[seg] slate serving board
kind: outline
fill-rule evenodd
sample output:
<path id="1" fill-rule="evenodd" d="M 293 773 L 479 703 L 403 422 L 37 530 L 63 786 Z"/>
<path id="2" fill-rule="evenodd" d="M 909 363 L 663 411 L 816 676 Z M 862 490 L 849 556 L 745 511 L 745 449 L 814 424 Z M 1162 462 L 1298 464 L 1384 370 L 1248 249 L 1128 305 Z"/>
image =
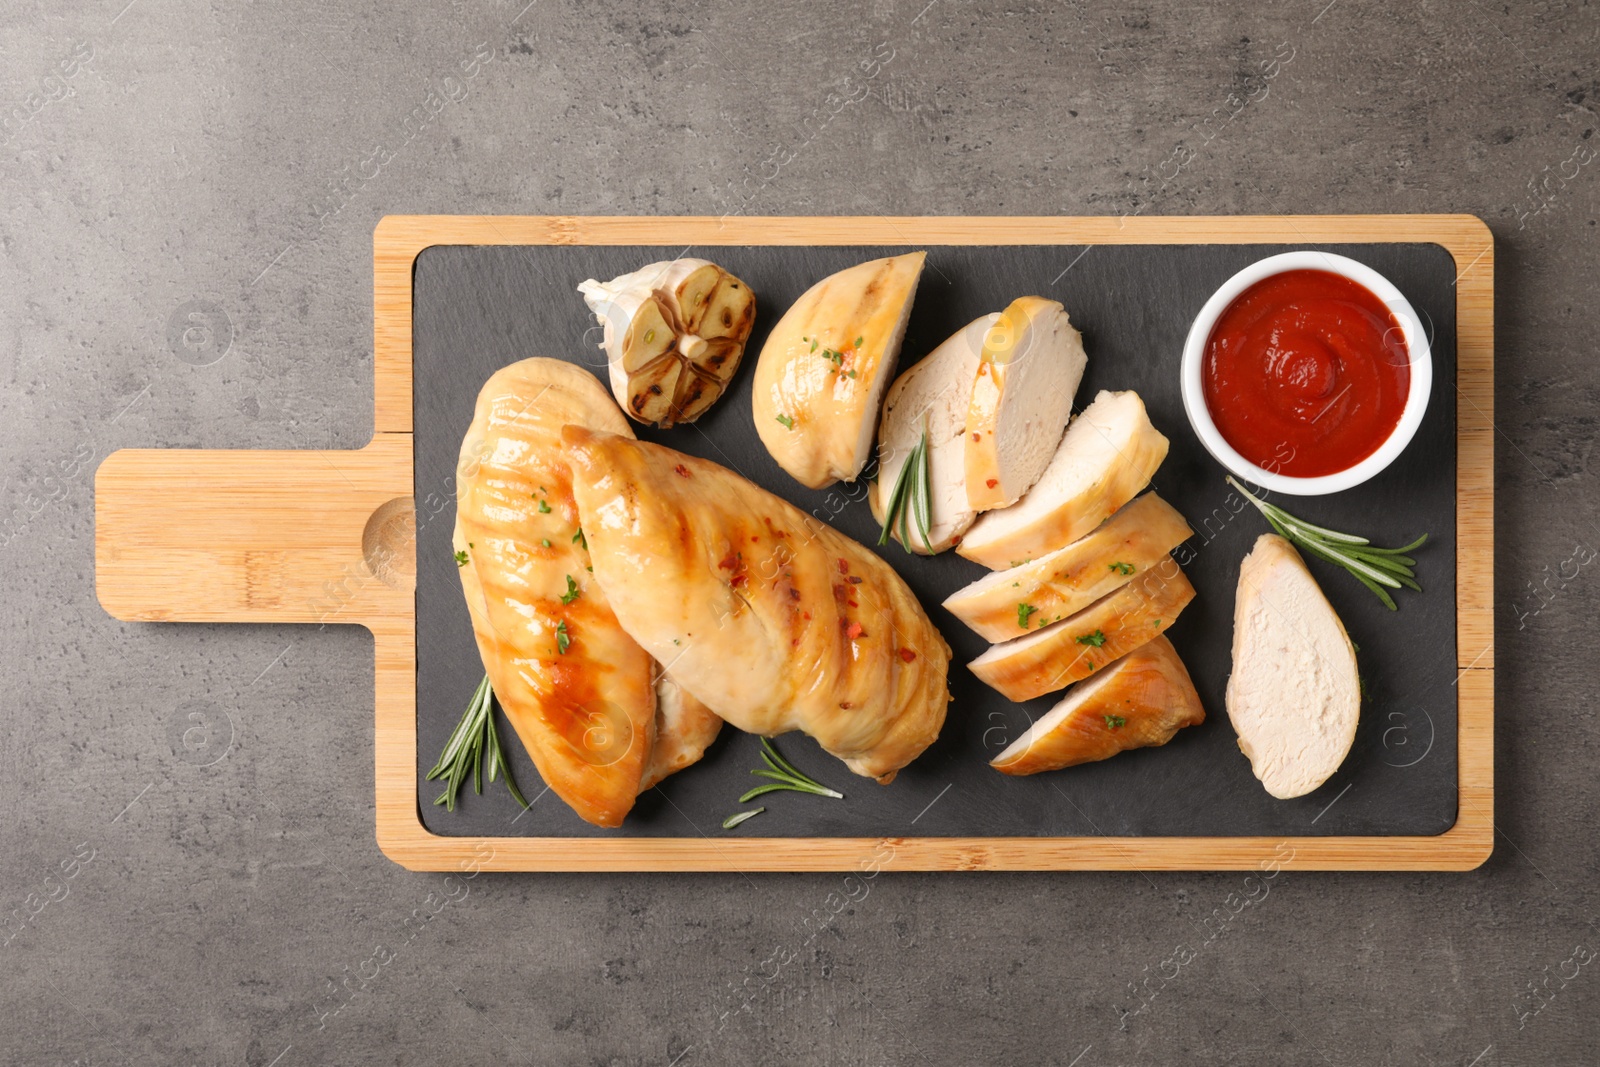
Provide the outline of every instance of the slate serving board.
<path id="1" fill-rule="evenodd" d="M 1084 335 L 1090 363 L 1077 399 L 1080 409 L 1101 389 L 1136 389 L 1173 447 L 1152 485 L 1188 518 L 1196 532 L 1186 570 L 1199 595 L 1168 633 L 1190 670 L 1209 717 L 1165 746 L 1020 780 L 998 775 L 986 762 L 1060 696 L 1014 705 L 976 680 L 964 667 L 986 644 L 937 605 L 984 569 L 954 555 L 912 558 L 893 544 L 879 551 L 906 578 L 952 646 L 951 705 L 942 737 L 887 788 L 854 776 L 801 734 L 787 735 L 778 745 L 799 767 L 848 794 L 844 803 L 788 793 L 765 796 L 767 812 L 731 832 L 740 836 L 1214 836 L 1433 835 L 1450 828 L 1457 813 L 1455 326 L 1455 261 L 1437 244 L 1337 245 L 922 246 L 930 253 L 901 355 L 903 368 L 971 319 L 1029 293 L 1061 300 Z M 1306 518 L 1396 545 L 1428 532 L 1416 569 L 1427 594 L 1404 593 L 1394 614 L 1340 570 L 1314 560 L 1310 566 L 1358 645 L 1367 695 L 1354 748 L 1340 771 L 1314 794 L 1286 802 L 1269 798 L 1238 751 L 1224 708 L 1238 563 L 1267 525 L 1233 494 L 1188 427 L 1178 390 L 1178 362 L 1189 323 L 1207 298 L 1233 271 L 1291 246 L 1323 248 L 1366 263 L 1392 280 L 1415 306 L 1431 336 L 1435 381 L 1427 416 L 1407 452 L 1379 477 L 1337 496 L 1285 502 Z M 569 359 L 605 377 L 598 329 L 574 286 L 686 252 L 679 246 L 431 246 L 414 263 L 413 344 L 415 496 L 418 502 L 416 615 L 418 802 L 426 828 L 439 835 L 716 837 L 758 762 L 756 740 L 729 727 L 700 763 L 643 795 L 621 831 L 590 828 L 547 791 L 508 726 L 502 729 L 515 775 L 533 806 L 523 814 L 498 782 L 449 813 L 431 804 L 440 787 L 423 779 L 482 675 L 450 547 L 455 460 L 480 385 L 498 366 L 533 355 Z M 859 486 L 807 491 L 781 471 L 761 446 L 751 423 L 749 375 L 768 328 L 810 284 L 839 268 L 908 248 L 765 246 L 700 250 L 751 284 L 759 311 L 744 366 L 726 396 L 696 424 L 666 431 L 638 428 L 641 437 L 725 464 L 860 541 L 874 545 L 877 531 Z"/>

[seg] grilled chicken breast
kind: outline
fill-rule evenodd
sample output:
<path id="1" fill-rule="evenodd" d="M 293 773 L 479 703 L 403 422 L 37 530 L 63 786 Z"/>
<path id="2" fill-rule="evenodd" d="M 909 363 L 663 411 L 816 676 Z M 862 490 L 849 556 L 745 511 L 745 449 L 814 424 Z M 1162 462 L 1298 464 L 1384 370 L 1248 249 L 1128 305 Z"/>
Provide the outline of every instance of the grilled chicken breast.
<path id="1" fill-rule="evenodd" d="M 586 821 L 611 828 L 620 824 L 638 792 L 699 758 L 721 724 L 700 702 L 680 696 L 652 659 L 619 625 L 601 588 L 591 577 L 559 434 L 568 422 L 630 435 L 627 422 L 595 377 L 563 361 L 535 358 L 504 367 L 485 383 L 461 450 L 454 548 L 480 654 L 498 700 L 545 783 Z"/>
<path id="2" fill-rule="evenodd" d="M 1205 713 L 1187 670 L 1167 637 L 1160 635 L 1102 669 L 1069 691 L 1064 699 L 1031 726 L 1027 732 L 995 758 L 990 764 L 1007 775 L 1027 775 L 1105 759 L 1132 748 L 1164 745 L 1182 728 L 1204 722 Z"/>
<path id="3" fill-rule="evenodd" d="M 1080 332 L 1071 325 L 1062 303 L 1031 295 L 1013 301 L 990 327 L 985 338 L 966 416 L 965 469 L 966 496 L 973 511 L 985 511 L 1013 504 L 1031 488 L 1049 464 L 1069 420 L 1073 400 L 1087 363 Z"/>
<path id="4" fill-rule="evenodd" d="M 821 488 L 837 480 L 853 481 L 868 461 L 885 389 L 892 379 L 926 253 L 920 251 L 864 263 L 841 271 L 815 284 L 784 313 L 763 344 L 753 378 L 753 418 L 760 440 L 780 466 L 805 487 Z"/>
<path id="5" fill-rule="evenodd" d="M 1168 553 L 1192 535 L 1185 518 L 1154 493 L 1148 493 L 1126 506 L 1084 538 L 1019 567 L 987 574 L 945 599 L 944 607 L 990 641 L 1005 641 L 1039 625 L 1039 620 L 1071 615 L 1167 559 Z"/>
<path id="6" fill-rule="evenodd" d="M 967 502 L 965 465 L 967 409 L 978 368 L 983 339 L 999 313 L 992 313 L 976 319 L 906 370 L 893 384 L 886 395 L 878 442 L 879 472 L 869 489 L 869 503 L 880 524 L 884 520 L 883 509 L 910 457 L 927 433 L 929 506 L 928 541 L 925 545 L 912 522 L 906 523 L 910 551 L 925 554 L 945 551 L 969 528 L 978 514 Z M 899 540 L 899 523 L 892 525 L 891 534 Z"/>
<path id="7" fill-rule="evenodd" d="M 641 793 L 673 774 L 697 762 L 720 733 L 722 719 L 685 690 L 663 671 L 657 681 L 656 696 L 655 740 L 641 777 L 639 788 Z"/>
<path id="8" fill-rule="evenodd" d="M 1016 505 L 983 514 L 963 538 L 957 553 L 995 570 L 1017 566 L 1064 546 L 1093 530 L 1143 489 L 1167 454 L 1169 441 L 1152 426 L 1142 401 L 1135 392 L 1100 392 L 1093 403 L 1071 422 L 1044 472 Z"/>
<path id="9" fill-rule="evenodd" d="M 655 738 L 655 664 L 617 622 L 604 592 L 589 574 L 587 554 L 574 539 L 579 520 L 559 436 L 565 423 L 589 424 L 613 433 L 630 434 L 625 418 L 596 379 L 581 368 L 556 360 L 530 359 L 502 368 L 485 383 L 461 451 L 455 536 L 463 581 L 481 655 L 500 703 L 547 785 L 584 819 L 599 826 L 616 827 L 631 807 Z"/>
<path id="10" fill-rule="evenodd" d="M 1263 534 L 1241 565 L 1234 615 L 1233 668 L 1226 691 L 1227 711 L 1254 773 L 1271 795 L 1284 800 L 1310 793 L 1324 783 L 1342 764 L 1355 739 L 1361 700 L 1355 650 L 1341 622 L 1291 543 L 1276 534 Z"/>
<path id="11" fill-rule="evenodd" d="M 1195 590 L 1174 560 L 1168 559 L 1081 611 L 1059 622 L 1050 617 L 1033 618 L 1042 629 L 992 647 L 968 665 L 975 675 L 1013 701 L 1031 700 L 1083 679 L 1164 632 L 1194 597 Z"/>
<path id="12" fill-rule="evenodd" d="M 674 679 L 720 717 L 748 732 L 769 735 L 802 729 L 855 772 L 886 782 L 937 738 L 946 713 L 949 649 L 903 581 L 877 555 L 722 466 L 624 436 L 571 425 L 562 435 L 573 470 L 573 490 L 597 577 L 627 632 L 668 667 Z"/>

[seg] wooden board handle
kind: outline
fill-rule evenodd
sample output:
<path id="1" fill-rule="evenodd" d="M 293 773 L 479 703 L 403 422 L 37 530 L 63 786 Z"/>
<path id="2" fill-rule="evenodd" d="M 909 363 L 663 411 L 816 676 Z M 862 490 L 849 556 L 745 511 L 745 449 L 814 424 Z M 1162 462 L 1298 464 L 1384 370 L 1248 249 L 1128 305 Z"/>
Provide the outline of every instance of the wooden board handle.
<path id="1" fill-rule="evenodd" d="M 370 623 L 410 611 L 415 581 L 415 561 L 411 434 L 381 433 L 365 449 L 334 451 L 202 451 L 130 449 L 112 453 L 96 472 L 96 590 L 102 606 L 115 618 L 130 621 Z"/>

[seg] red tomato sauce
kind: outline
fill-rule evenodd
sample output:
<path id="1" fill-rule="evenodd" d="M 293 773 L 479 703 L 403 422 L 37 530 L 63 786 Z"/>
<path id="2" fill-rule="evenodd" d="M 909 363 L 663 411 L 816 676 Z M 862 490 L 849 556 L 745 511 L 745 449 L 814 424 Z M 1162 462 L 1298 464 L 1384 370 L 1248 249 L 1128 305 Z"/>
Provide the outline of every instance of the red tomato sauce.
<path id="1" fill-rule="evenodd" d="M 1245 458 L 1271 472 L 1298 477 L 1323 476 L 1348 469 L 1375 452 L 1398 425 L 1410 386 L 1409 353 L 1399 324 L 1382 300 L 1363 286 L 1335 273 L 1317 270 L 1292 270 L 1261 280 L 1237 296 L 1218 319 L 1206 344 L 1202 374 L 1206 406 L 1223 438 Z"/>

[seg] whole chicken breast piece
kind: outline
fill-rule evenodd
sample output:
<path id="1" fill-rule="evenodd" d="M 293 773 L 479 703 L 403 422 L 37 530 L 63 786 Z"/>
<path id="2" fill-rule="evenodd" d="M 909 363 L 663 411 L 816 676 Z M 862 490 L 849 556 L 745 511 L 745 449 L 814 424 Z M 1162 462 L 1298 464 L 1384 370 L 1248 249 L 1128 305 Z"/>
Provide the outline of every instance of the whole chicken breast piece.
<path id="1" fill-rule="evenodd" d="M 855 772 L 886 783 L 938 737 L 948 702 L 949 649 L 901 578 L 875 554 L 743 478 L 714 463 L 626 437 L 571 425 L 562 433 L 573 469 L 573 489 L 598 579 L 628 633 L 666 666 L 674 679 L 724 720 L 747 731 L 770 736 L 800 728 Z"/>
<path id="2" fill-rule="evenodd" d="M 781 467 L 805 487 L 821 488 L 837 480 L 854 481 L 868 461 L 885 390 L 893 376 L 926 253 L 920 251 L 859 264 L 817 282 L 793 304 L 774 326 L 763 345 L 754 374 L 752 407 L 755 427 L 765 447 Z"/>
<path id="3" fill-rule="evenodd" d="M 482 660 L 500 704 L 547 785 L 583 819 L 601 827 L 617 827 L 633 804 L 656 737 L 655 663 L 618 623 L 602 587 L 590 576 L 588 555 L 576 535 L 579 521 L 560 433 L 568 422 L 629 435 L 628 423 L 597 380 L 585 370 L 561 361 L 535 358 L 504 367 L 485 382 L 460 453 L 455 549 L 466 555 L 460 573 Z"/>

